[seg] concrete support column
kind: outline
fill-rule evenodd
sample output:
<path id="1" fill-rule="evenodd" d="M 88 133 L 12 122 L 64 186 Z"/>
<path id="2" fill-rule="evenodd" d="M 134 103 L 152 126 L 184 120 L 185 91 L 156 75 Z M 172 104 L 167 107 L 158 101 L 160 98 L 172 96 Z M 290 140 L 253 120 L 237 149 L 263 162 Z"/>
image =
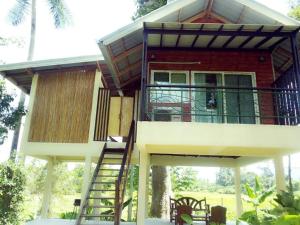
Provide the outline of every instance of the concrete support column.
<path id="1" fill-rule="evenodd" d="M 139 176 L 138 197 L 137 221 L 137 225 L 144 225 L 145 223 L 145 219 L 147 218 L 148 214 L 148 202 L 149 194 L 148 196 L 149 182 L 149 178 L 150 160 L 150 156 L 148 153 L 144 152 L 140 152 Z"/>
<path id="2" fill-rule="evenodd" d="M 45 186 L 43 199 L 42 203 L 41 216 L 42 218 L 46 218 L 48 217 L 51 200 L 52 190 L 53 182 L 53 178 L 54 164 L 53 159 L 49 159 L 47 165 L 47 172 Z"/>
<path id="3" fill-rule="evenodd" d="M 279 192 L 283 190 L 286 190 L 286 185 L 284 171 L 283 157 L 281 156 L 277 156 L 273 159 L 275 171 L 276 188 L 277 192 Z"/>
<path id="4" fill-rule="evenodd" d="M 234 170 L 235 176 L 235 184 L 236 200 L 236 209 L 237 217 L 239 217 L 241 216 L 243 212 L 243 208 L 241 194 L 241 178 L 240 167 L 235 167 L 235 172 Z"/>
<path id="5" fill-rule="evenodd" d="M 83 203 L 83 199 L 85 198 L 87 190 L 89 185 L 91 174 L 92 158 L 91 156 L 86 156 L 85 159 L 85 165 L 83 179 L 82 187 L 81 192 L 81 203 Z"/>

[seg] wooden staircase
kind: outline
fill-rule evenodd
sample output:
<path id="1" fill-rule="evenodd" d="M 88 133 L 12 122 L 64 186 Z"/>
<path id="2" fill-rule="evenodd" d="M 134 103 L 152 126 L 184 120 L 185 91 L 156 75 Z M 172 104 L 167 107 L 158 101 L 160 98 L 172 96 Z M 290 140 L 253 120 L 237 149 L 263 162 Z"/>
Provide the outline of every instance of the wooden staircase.
<path id="1" fill-rule="evenodd" d="M 108 148 L 106 143 L 101 154 L 94 172 L 91 182 L 87 191 L 85 199 L 83 199 L 79 215 L 75 224 L 78 225 L 94 225 L 99 224 L 100 221 L 114 221 L 114 225 L 120 225 L 122 209 L 124 197 L 132 153 L 134 145 L 134 136 L 135 122 L 132 121 L 127 141 L 125 148 Z"/>

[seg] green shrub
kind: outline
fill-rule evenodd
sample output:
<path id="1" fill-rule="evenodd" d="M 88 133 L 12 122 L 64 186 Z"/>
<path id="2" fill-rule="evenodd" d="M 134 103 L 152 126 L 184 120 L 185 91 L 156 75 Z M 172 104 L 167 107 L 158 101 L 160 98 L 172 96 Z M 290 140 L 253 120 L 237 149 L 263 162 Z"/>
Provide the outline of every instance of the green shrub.
<path id="1" fill-rule="evenodd" d="M 11 225 L 17 225 L 21 223 L 22 217 L 22 213 L 23 209 L 22 208 L 24 200 L 25 178 L 24 171 L 21 167 L 10 162 L 0 164 L 0 224 Z"/>
<path id="2" fill-rule="evenodd" d="M 60 215 L 60 219 L 76 219 L 77 217 L 77 213 L 75 212 L 64 212 L 66 213 L 61 213 Z"/>

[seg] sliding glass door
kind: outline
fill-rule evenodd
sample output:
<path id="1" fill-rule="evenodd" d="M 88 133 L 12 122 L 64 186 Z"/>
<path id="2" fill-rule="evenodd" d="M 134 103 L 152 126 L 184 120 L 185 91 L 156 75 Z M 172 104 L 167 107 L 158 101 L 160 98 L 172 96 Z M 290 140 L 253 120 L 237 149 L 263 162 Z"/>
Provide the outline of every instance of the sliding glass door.
<path id="1" fill-rule="evenodd" d="M 225 87 L 234 87 L 238 89 L 226 89 L 225 93 L 225 97 L 226 105 L 225 103 L 226 117 L 227 123 L 253 124 L 257 123 L 256 122 L 255 111 L 255 103 L 254 94 L 252 89 L 254 85 L 253 84 L 251 75 L 224 74 L 224 81 Z M 239 89 L 237 88 L 250 88 L 248 89 Z"/>
<path id="2" fill-rule="evenodd" d="M 206 73 L 198 72 L 193 74 L 193 84 L 202 87 L 193 89 L 194 102 L 193 113 L 195 122 L 214 123 L 229 123 L 252 124 L 256 124 L 255 96 L 252 89 L 255 85 L 253 84 L 252 75 L 248 74 Z M 226 87 L 235 87 L 231 89 L 227 89 Z M 222 86 L 226 88 L 216 88 Z M 248 89 L 240 89 L 238 88 L 250 88 Z"/>
<path id="3" fill-rule="evenodd" d="M 193 90 L 194 94 L 194 105 L 192 114 L 194 114 L 194 118 L 195 122 L 214 123 L 223 123 L 223 96 L 221 91 L 216 88 L 218 86 L 222 86 L 222 74 L 204 73 L 193 73 L 193 82 L 195 86 L 198 86 L 202 88 L 196 88 Z"/>

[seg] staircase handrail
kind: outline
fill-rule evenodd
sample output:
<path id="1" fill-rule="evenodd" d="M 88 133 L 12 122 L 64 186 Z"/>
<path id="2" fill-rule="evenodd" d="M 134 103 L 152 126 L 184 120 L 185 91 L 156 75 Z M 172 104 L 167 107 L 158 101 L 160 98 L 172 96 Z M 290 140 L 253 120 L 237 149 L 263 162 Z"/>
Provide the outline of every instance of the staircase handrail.
<path id="1" fill-rule="evenodd" d="M 116 188 L 115 209 L 115 225 L 118 225 L 120 222 L 120 218 L 122 210 L 122 204 L 125 192 L 125 188 L 124 185 L 126 185 L 127 178 L 128 174 L 128 169 L 127 167 L 126 172 L 124 167 L 130 165 L 131 160 L 131 156 L 134 148 L 135 126 L 135 121 L 133 120 L 131 124 L 125 149 L 119 174 L 118 178 L 116 181 Z M 125 180 L 122 186 L 122 183 L 124 174 L 124 170 L 125 174 Z"/>

